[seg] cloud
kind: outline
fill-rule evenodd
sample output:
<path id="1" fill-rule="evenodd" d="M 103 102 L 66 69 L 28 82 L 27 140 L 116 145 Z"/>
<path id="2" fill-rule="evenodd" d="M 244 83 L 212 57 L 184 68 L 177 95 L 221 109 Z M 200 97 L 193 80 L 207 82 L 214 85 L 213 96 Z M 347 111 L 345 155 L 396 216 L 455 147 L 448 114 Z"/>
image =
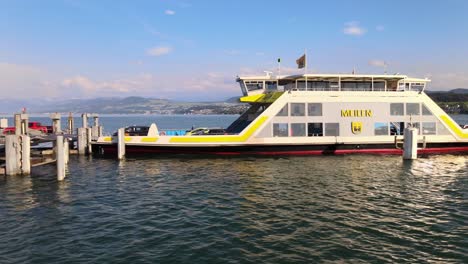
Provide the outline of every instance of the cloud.
<path id="1" fill-rule="evenodd" d="M 361 27 L 360 28 L 359 22 L 353 21 L 351 22 L 345 23 L 345 26 L 343 30 L 344 34 L 355 36 L 359 36 L 364 35 L 367 31 L 365 28 Z"/>
<path id="2" fill-rule="evenodd" d="M 381 32 L 385 30 L 385 27 L 381 25 L 377 25 L 376 28 L 377 31 Z"/>
<path id="3" fill-rule="evenodd" d="M 175 15 L 175 11 L 171 10 L 165 10 L 164 14 L 165 13 L 167 15 Z"/>
<path id="4" fill-rule="evenodd" d="M 370 60 L 368 63 L 369 65 L 377 67 L 385 67 L 389 65 L 383 60 L 379 60 L 373 59 L 375 60 Z"/>
<path id="5" fill-rule="evenodd" d="M 147 50 L 147 54 L 150 56 L 159 56 L 164 55 L 169 53 L 173 51 L 172 47 L 168 46 L 156 46 Z"/>

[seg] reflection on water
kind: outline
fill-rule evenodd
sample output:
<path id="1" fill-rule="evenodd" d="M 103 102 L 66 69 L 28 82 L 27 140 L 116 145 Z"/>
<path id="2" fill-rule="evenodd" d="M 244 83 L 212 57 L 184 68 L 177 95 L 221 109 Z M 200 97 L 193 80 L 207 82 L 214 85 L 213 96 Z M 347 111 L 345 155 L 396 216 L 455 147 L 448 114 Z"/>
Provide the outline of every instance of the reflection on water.
<path id="1" fill-rule="evenodd" d="M 351 262 L 462 262 L 468 255 L 466 246 L 468 213 L 466 202 L 468 195 L 467 156 L 432 156 L 412 161 L 404 161 L 399 157 L 351 155 L 345 156 L 269 158 L 236 158 L 194 159 L 188 158 L 166 159 L 129 159 L 121 161 L 72 156 L 67 179 L 60 184 L 54 180 L 54 167 L 36 173 L 33 177 L 0 177 L 0 233 L 2 237 L 0 249 L 0 263 L 17 262 L 45 263 L 82 262 L 148 262 L 152 263 L 261 262 L 303 262 L 347 260 Z"/>

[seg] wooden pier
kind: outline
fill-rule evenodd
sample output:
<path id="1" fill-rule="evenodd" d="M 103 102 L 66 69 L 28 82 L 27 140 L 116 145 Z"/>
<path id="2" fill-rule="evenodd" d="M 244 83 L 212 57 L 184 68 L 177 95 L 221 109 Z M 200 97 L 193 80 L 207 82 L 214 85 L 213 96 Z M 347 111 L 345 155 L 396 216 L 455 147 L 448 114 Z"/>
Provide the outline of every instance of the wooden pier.
<path id="1" fill-rule="evenodd" d="M 31 167 L 38 167 L 46 165 L 55 164 L 57 168 L 57 180 L 62 181 L 66 176 L 66 167 L 69 161 L 69 154 L 87 155 L 91 154 L 91 145 L 92 141 L 97 140 L 103 134 L 103 127 L 99 125 L 99 117 L 96 113 L 92 115 L 94 121 L 93 125 L 89 127 L 88 120 L 89 114 L 86 113 L 82 114 L 83 122 L 81 128 L 74 129 L 74 120 L 71 112 L 68 117 L 66 130 L 62 130 L 61 121 L 61 114 L 55 113 L 50 115 L 52 123 L 52 133 L 47 134 L 42 131 L 33 130 L 36 132 L 32 133 L 33 129 L 28 128 L 29 117 L 26 113 L 14 114 L 14 133 L 0 136 L 0 154 L 4 149 L 4 154 L 0 159 L 0 175 L 31 175 Z M 0 129 L 8 127 L 8 119 L 0 119 Z"/>

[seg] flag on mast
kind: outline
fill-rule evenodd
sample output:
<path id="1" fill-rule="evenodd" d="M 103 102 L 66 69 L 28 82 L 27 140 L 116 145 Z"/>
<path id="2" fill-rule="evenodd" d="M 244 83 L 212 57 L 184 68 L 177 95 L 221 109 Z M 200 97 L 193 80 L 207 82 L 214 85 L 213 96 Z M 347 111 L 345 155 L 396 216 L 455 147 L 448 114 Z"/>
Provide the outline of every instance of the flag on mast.
<path id="1" fill-rule="evenodd" d="M 296 65 L 297 63 L 298 69 L 300 69 L 305 68 L 306 64 L 306 54 L 304 53 L 301 57 L 296 60 Z"/>

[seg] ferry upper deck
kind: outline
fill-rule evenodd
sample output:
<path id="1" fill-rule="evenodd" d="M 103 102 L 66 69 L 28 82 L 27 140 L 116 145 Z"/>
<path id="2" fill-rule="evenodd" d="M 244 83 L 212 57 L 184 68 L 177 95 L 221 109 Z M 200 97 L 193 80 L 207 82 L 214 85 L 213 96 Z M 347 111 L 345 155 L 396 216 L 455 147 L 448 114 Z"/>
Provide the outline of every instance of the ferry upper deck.
<path id="1" fill-rule="evenodd" d="M 413 78 L 403 75 L 396 74 L 394 75 L 372 75 L 350 74 L 310 74 L 275 76 L 268 72 L 264 76 L 239 76 L 237 79 L 241 87 L 242 92 L 244 96 L 252 96 L 272 92 L 295 91 L 341 91 L 346 92 L 357 91 L 361 92 L 366 91 L 393 92 L 416 91 L 424 91 L 430 79 Z"/>

